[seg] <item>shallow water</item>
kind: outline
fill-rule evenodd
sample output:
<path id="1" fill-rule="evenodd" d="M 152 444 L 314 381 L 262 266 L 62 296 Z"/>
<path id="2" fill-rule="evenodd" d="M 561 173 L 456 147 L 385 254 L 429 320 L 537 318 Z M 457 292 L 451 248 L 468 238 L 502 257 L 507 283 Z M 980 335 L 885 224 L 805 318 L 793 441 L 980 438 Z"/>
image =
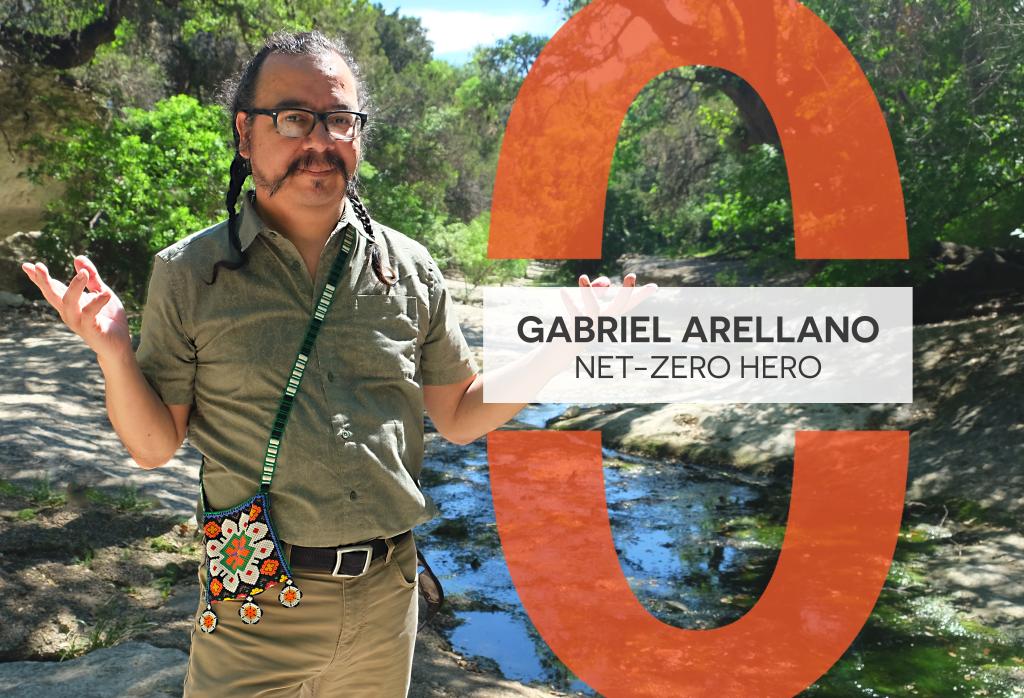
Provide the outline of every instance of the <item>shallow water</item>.
<path id="1" fill-rule="evenodd" d="M 657 617 L 681 627 L 705 627 L 721 618 L 722 577 L 750 562 L 751 553 L 715 534 L 715 525 L 748 512 L 759 494 L 749 486 L 690 475 L 682 464 L 663 464 L 604 450 L 606 494 L 614 539 L 625 574 L 638 598 Z M 487 473 L 485 440 L 458 449 L 457 457 L 448 452 L 450 445 L 438 438 L 428 447 L 423 486 L 441 509 L 444 516 L 417 530 L 431 565 L 440 578 L 461 623 L 451 631 L 450 640 L 458 653 L 492 658 L 506 676 L 525 682 L 539 682 L 564 690 L 590 691 L 585 685 L 569 675 L 539 637 L 520 604 L 501 553 L 495 523 Z M 518 420 L 542 428 L 546 421 L 562 412 L 564 405 L 538 405 L 523 410 Z M 759 556 L 764 551 L 751 546 Z"/>

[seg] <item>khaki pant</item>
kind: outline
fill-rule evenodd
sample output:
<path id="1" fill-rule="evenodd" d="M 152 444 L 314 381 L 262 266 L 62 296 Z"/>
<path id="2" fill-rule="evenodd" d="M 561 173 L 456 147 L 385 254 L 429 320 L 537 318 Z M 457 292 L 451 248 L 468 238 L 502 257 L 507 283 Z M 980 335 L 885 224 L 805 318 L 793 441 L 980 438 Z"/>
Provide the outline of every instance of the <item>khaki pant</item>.
<path id="1" fill-rule="evenodd" d="M 279 604 L 276 588 L 254 597 L 264 613 L 256 625 L 244 625 L 238 614 L 239 602 L 219 602 L 212 605 L 219 619 L 216 630 L 209 634 L 198 631 L 195 622 L 184 690 L 185 698 L 335 698 L 402 698 L 408 693 L 416 633 L 418 608 L 416 547 L 410 535 L 385 556 L 373 561 L 365 576 L 350 579 L 333 577 L 330 573 L 293 567 L 294 581 L 303 594 L 299 605 L 289 609 Z M 199 566 L 201 590 L 206 584 L 205 566 Z M 202 592 L 196 618 L 205 610 Z M 285 554 L 290 556 L 290 546 L 285 544 Z"/>

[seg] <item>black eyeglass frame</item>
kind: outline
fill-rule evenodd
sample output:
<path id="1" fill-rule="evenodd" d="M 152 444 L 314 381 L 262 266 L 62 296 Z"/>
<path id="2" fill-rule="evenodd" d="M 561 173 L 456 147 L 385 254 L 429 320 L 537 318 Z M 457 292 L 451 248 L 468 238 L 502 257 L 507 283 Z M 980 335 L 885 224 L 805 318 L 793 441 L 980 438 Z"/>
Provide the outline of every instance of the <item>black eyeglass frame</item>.
<path id="1" fill-rule="evenodd" d="M 283 107 L 278 109 L 247 109 L 239 110 L 252 114 L 267 115 L 272 117 L 275 129 L 282 136 L 291 138 L 306 137 L 310 135 L 318 124 L 322 122 L 328 135 L 335 140 L 350 142 L 354 140 L 358 135 L 351 138 L 336 137 L 331 133 L 327 120 L 331 115 L 342 113 L 355 115 L 359 120 L 359 132 L 362 132 L 368 118 L 368 113 L 351 110 L 335 110 L 324 112 L 320 112 L 298 107 Z M 287 136 L 281 133 L 278 127 L 278 114 L 287 111 L 299 111 L 315 116 L 309 131 L 302 136 Z"/>

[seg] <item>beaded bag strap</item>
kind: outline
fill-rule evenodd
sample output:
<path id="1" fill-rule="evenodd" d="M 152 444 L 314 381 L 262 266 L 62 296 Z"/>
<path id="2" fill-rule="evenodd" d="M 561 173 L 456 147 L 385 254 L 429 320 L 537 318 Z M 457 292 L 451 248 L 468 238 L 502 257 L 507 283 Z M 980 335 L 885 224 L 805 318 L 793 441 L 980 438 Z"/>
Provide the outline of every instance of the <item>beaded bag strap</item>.
<path id="1" fill-rule="evenodd" d="M 354 239 L 353 228 L 348 226 L 338 254 L 329 272 L 324 288 L 310 319 L 308 327 L 281 398 L 266 449 L 262 473 L 260 491 L 267 493 L 274 475 L 281 442 L 295 396 L 299 389 L 306 365 L 326 314 L 331 305 L 337 284 Z"/>

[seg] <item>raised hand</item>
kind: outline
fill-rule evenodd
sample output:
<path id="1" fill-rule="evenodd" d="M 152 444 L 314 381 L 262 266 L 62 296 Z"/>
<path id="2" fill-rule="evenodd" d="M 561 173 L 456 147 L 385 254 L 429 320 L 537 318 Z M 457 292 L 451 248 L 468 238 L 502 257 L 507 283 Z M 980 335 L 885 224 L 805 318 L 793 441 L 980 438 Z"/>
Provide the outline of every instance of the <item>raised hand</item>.
<path id="1" fill-rule="evenodd" d="M 100 359 L 112 359 L 132 350 L 130 333 L 124 308 L 118 297 L 101 279 L 94 265 L 86 256 L 75 256 L 74 265 L 77 273 L 68 285 L 52 278 L 43 263 L 22 263 L 22 269 L 41 291 L 46 300 L 57 310 L 65 324 L 94 350 Z"/>
<path id="2" fill-rule="evenodd" d="M 629 273 L 624 277 L 622 286 L 602 308 L 599 301 L 608 299 L 614 288 L 607 276 L 600 276 L 592 281 L 587 274 L 581 274 L 578 278 L 579 288 L 591 289 L 586 292 L 581 291 L 581 304 L 577 305 L 563 289 L 562 296 L 565 305 L 571 316 L 586 315 L 595 318 L 599 315 L 618 315 L 627 313 L 647 298 L 654 294 L 658 284 L 648 283 L 641 287 L 636 286 L 637 277 L 635 273 Z"/>

